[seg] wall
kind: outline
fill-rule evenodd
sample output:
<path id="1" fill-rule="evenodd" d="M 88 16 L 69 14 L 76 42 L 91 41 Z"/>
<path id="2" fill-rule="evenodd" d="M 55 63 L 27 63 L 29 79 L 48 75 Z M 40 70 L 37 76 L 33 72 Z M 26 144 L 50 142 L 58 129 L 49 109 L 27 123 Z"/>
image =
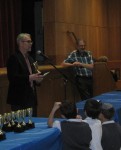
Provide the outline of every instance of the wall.
<path id="1" fill-rule="evenodd" d="M 91 50 L 93 52 L 93 56 L 96 58 L 102 55 L 105 55 L 109 57 L 109 60 L 120 60 L 121 58 L 121 51 L 120 53 L 121 46 L 120 42 L 121 36 L 121 11 L 120 7 L 121 5 L 121 1 L 119 0 L 45 0 L 43 1 L 44 11 L 44 32 L 45 36 L 44 36 L 45 53 L 51 57 L 55 64 L 60 64 L 63 60 L 68 54 L 70 52 L 75 48 L 75 41 L 72 35 L 68 35 L 67 32 L 68 31 L 74 32 L 77 37 L 78 38 L 82 38 L 86 40 L 87 44 L 87 49 Z"/>

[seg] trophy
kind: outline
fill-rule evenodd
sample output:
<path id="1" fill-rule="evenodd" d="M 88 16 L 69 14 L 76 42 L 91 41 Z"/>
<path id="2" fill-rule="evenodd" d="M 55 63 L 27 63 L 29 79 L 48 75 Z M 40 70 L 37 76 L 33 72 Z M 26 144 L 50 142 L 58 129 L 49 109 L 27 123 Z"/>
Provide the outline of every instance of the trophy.
<path id="1" fill-rule="evenodd" d="M 16 128 L 17 122 L 15 121 L 16 117 L 15 115 L 16 115 L 14 111 L 12 111 L 11 114 L 11 122 L 12 130 L 14 130 L 15 126 Z"/>
<path id="2" fill-rule="evenodd" d="M 3 130 L 2 129 L 4 123 L 4 119 L 2 115 L 0 115 L 0 140 L 2 140 L 6 139 L 6 136 Z"/>
<path id="3" fill-rule="evenodd" d="M 8 131 L 12 131 L 11 118 L 11 113 L 7 113 L 7 117 L 8 125 L 7 124 Z"/>
<path id="4" fill-rule="evenodd" d="M 27 108 L 27 112 L 29 119 L 28 123 L 27 124 L 28 129 L 33 128 L 35 128 L 35 125 L 33 121 L 32 123 L 32 116 L 33 112 L 32 108 Z"/>
<path id="5" fill-rule="evenodd" d="M 3 131 L 7 132 L 11 132 L 12 131 L 11 120 L 11 114 L 9 113 L 4 113 L 3 118 L 4 118 L 4 122 L 3 127 L 2 126 Z"/>
<path id="6" fill-rule="evenodd" d="M 41 74 L 41 73 L 38 68 L 38 62 L 36 60 L 33 64 L 34 67 L 36 72 Z M 40 84 L 40 82 L 44 79 L 42 78 L 38 78 L 36 81 L 36 83 Z"/>
<path id="7" fill-rule="evenodd" d="M 14 132 L 19 132 L 19 133 L 24 131 L 24 128 L 22 127 L 20 119 L 21 119 L 21 111 L 19 109 L 16 113 L 17 124 L 14 129 Z"/>
<path id="8" fill-rule="evenodd" d="M 7 117 L 7 113 L 4 113 L 3 118 L 4 122 L 2 128 L 3 131 L 7 131 L 7 124 L 8 126 Z"/>
<path id="9" fill-rule="evenodd" d="M 34 67 L 37 73 L 41 73 L 38 68 L 38 62 L 36 60 L 33 64 Z"/>
<path id="10" fill-rule="evenodd" d="M 26 114 L 26 110 L 24 109 L 22 110 L 21 111 L 21 116 L 22 120 L 21 125 L 24 129 L 25 131 L 27 128 L 25 120 Z"/>

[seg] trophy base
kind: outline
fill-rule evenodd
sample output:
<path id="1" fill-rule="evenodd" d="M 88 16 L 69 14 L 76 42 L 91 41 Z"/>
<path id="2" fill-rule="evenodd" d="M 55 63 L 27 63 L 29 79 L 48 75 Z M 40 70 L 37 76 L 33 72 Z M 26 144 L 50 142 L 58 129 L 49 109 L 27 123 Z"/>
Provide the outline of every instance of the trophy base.
<path id="1" fill-rule="evenodd" d="M 3 134 L 0 134 L 0 141 L 3 140 L 7 139 L 6 138 L 6 137 L 5 133 L 1 133 Z"/>
<path id="2" fill-rule="evenodd" d="M 6 132 L 11 132 L 12 131 L 12 127 L 9 127 L 7 123 L 6 125 L 3 125 L 2 130 Z"/>
<path id="3" fill-rule="evenodd" d="M 31 123 L 26 123 L 27 129 L 30 129 L 35 128 L 35 124 L 33 122 Z"/>
<path id="4" fill-rule="evenodd" d="M 17 125 L 14 129 L 14 132 L 20 133 L 25 131 L 25 129 L 21 126 L 22 127 L 17 127 Z"/>
<path id="5" fill-rule="evenodd" d="M 23 129 L 25 130 L 29 129 L 27 127 L 27 125 L 25 122 L 21 122 L 20 124 Z"/>

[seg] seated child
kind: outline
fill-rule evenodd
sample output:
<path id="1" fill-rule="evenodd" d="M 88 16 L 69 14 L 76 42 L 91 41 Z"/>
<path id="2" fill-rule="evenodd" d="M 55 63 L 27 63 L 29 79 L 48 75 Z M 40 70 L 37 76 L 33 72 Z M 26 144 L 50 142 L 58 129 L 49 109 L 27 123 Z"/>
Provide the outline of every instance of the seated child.
<path id="1" fill-rule="evenodd" d="M 102 134 L 102 129 L 101 122 L 98 118 L 99 115 L 101 110 L 101 103 L 93 99 L 88 99 L 85 104 L 84 109 L 85 115 L 87 116 L 85 120 L 89 125 L 92 131 L 92 139 L 91 144 L 90 146 L 91 150 L 102 150 L 101 142 Z"/>
<path id="2" fill-rule="evenodd" d="M 121 148 L 121 126 L 118 124 L 114 122 L 115 121 L 111 119 L 113 118 L 115 111 L 113 105 L 109 103 L 103 103 L 101 108 L 101 112 L 99 116 L 100 121 L 101 119 L 102 125 L 102 138 L 101 142 L 102 144 L 103 150 L 120 150 Z"/>
<path id="3" fill-rule="evenodd" d="M 82 121 L 82 120 L 77 114 L 77 109 L 75 104 L 70 102 L 65 102 L 63 103 L 59 102 L 55 102 L 55 103 L 49 116 L 48 121 L 48 126 L 51 127 L 55 127 L 59 129 L 61 131 L 62 135 L 63 146 L 63 150 L 90 150 L 89 145 L 90 147 L 90 142 L 92 138 L 91 134 L 91 130 L 89 126 L 86 122 Z M 58 120 L 54 121 L 54 117 L 55 113 L 59 108 L 62 118 L 66 118 L 62 121 L 60 121 Z"/>

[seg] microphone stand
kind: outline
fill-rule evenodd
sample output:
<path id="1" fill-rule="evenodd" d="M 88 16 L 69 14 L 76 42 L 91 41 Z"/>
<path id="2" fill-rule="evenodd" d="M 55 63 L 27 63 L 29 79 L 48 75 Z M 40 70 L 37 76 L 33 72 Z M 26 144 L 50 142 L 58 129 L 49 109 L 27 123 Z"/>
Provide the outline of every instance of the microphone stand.
<path id="1" fill-rule="evenodd" d="M 64 101 L 68 100 L 67 99 L 67 93 L 66 95 L 67 91 L 67 83 L 69 80 L 71 84 L 72 82 L 74 84 L 66 75 L 55 66 L 47 56 L 42 53 L 39 54 L 42 55 L 45 59 L 46 60 L 47 60 L 50 65 L 54 67 L 56 71 L 60 73 L 63 77 L 64 79 L 63 78 L 64 82 L 64 92 L 65 100 Z"/>

